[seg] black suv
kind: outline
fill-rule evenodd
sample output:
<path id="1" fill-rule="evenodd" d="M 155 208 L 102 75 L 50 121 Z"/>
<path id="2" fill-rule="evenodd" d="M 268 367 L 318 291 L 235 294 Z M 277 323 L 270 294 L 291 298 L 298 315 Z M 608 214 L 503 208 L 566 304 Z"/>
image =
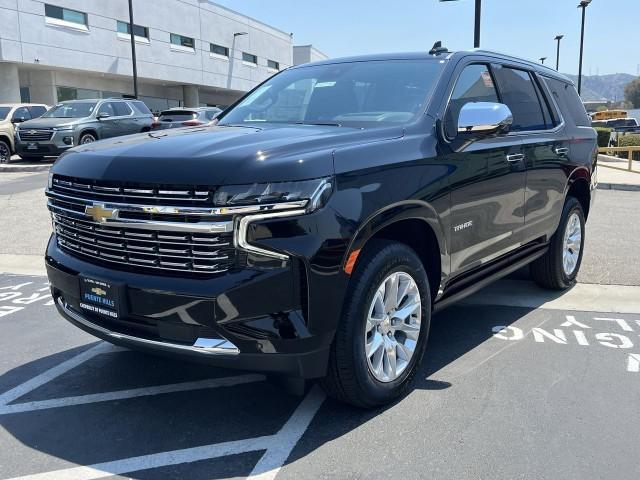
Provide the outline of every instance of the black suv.
<path id="1" fill-rule="evenodd" d="M 73 324 L 114 344 L 204 361 L 213 365 L 266 372 L 294 389 L 309 379 L 318 378 L 332 397 L 369 408 L 391 401 L 405 392 L 426 347 L 432 313 L 531 262 L 532 277 L 542 286 L 561 290 L 574 285 L 582 257 L 586 220 L 596 190 L 597 138 L 571 80 L 544 66 L 488 51 L 447 53 L 441 49 L 430 53 L 394 54 L 331 60 L 290 68 L 265 81 L 222 114 L 217 125 L 154 132 L 81 146 L 61 156 L 52 168 L 47 193 L 55 230 L 47 248 L 46 263 L 53 296 L 61 314 Z"/>

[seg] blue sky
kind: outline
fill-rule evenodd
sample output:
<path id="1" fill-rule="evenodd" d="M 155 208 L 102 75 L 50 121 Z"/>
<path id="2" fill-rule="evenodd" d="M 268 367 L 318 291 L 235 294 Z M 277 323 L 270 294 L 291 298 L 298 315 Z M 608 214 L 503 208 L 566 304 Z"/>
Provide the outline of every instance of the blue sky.
<path id="1" fill-rule="evenodd" d="M 348 56 L 356 54 L 429 49 L 435 40 L 441 40 L 449 49 L 465 49 L 473 47 L 473 0 L 441 3 L 437 0 L 323 0 L 319 1 L 299 0 L 213 0 L 217 3 L 265 22 L 287 32 L 293 32 L 295 44 L 312 44 L 332 57 Z M 577 74 L 580 30 L 580 10 L 576 7 L 580 0 L 483 0 L 482 47 L 536 60 L 543 56 L 549 57 L 548 62 L 555 66 L 556 46 L 555 35 L 565 34 L 561 46 L 561 72 Z M 624 73 L 637 74 L 640 63 L 640 0 L 594 0 L 587 10 L 584 74 Z"/>

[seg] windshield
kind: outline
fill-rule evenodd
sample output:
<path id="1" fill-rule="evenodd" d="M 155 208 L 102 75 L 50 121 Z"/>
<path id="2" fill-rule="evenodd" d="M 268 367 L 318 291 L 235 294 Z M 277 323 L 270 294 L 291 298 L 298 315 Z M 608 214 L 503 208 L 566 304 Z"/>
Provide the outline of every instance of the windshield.
<path id="1" fill-rule="evenodd" d="M 423 110 L 429 94 L 440 74 L 444 64 L 431 60 L 396 60 L 343 63 L 311 66 L 287 70 L 275 76 L 248 95 L 236 106 L 223 116 L 219 125 L 255 123 L 324 124 L 366 127 L 383 124 L 408 122 Z"/>
<path id="2" fill-rule="evenodd" d="M 73 102 L 75 103 L 59 104 L 57 105 L 43 115 L 42 118 L 82 118 L 90 116 L 94 110 L 97 104 L 96 102 Z"/>
<path id="3" fill-rule="evenodd" d="M 7 116 L 11 109 L 10 107 L 0 107 L 0 120 L 4 120 L 8 117 Z"/>

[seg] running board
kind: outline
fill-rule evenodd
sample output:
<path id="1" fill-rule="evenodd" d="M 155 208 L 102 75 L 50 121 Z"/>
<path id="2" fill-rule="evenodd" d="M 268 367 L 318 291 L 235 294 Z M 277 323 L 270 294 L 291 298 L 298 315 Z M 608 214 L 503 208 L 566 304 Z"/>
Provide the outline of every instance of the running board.
<path id="1" fill-rule="evenodd" d="M 506 267 L 498 270 L 486 276 L 481 278 L 467 286 L 449 295 L 445 292 L 444 297 L 435 303 L 433 307 L 433 313 L 440 311 L 468 296 L 480 290 L 490 284 L 516 271 L 532 262 L 546 253 L 548 248 L 545 246 L 526 256 L 511 263 Z"/>

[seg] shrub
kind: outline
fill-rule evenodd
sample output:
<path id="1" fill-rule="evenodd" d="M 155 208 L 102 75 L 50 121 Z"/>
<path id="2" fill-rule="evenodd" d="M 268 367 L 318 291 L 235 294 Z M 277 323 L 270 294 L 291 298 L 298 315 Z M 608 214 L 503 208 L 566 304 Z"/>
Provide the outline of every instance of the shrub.
<path id="1" fill-rule="evenodd" d="M 618 145 L 621 147 L 640 146 L 640 134 L 628 134 L 619 136 L 619 140 Z M 640 160 L 640 152 L 633 152 L 633 160 Z M 625 156 L 625 154 L 620 154 Z"/>
<path id="2" fill-rule="evenodd" d="M 612 131 L 612 129 L 611 128 L 599 127 L 595 127 L 595 129 L 598 135 L 598 146 L 601 147 L 608 147 L 609 145 L 610 135 Z"/>

